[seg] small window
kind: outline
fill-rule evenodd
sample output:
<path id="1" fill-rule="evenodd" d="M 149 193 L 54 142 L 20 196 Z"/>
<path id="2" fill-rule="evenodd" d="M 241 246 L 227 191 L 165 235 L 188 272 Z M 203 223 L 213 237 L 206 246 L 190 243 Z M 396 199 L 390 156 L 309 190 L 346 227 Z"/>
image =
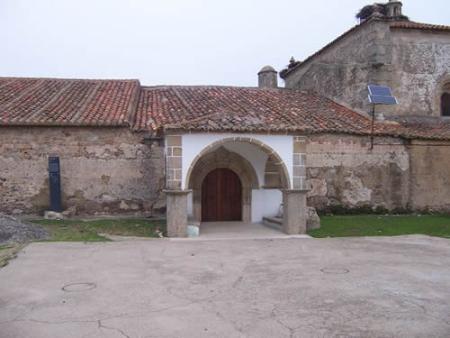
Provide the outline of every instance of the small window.
<path id="1" fill-rule="evenodd" d="M 442 116 L 446 116 L 450 117 L 450 93 L 444 93 L 441 98 L 441 110 Z"/>

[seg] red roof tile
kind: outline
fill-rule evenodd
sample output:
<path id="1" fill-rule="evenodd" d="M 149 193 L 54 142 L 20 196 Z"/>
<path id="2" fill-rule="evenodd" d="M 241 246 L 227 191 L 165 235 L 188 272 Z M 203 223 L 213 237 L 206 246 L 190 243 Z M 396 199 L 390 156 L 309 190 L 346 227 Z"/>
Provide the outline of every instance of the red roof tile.
<path id="1" fill-rule="evenodd" d="M 450 118 L 432 117 L 398 117 L 391 119 L 401 125 L 401 136 L 405 138 L 413 139 L 450 140 Z"/>
<path id="2" fill-rule="evenodd" d="M 81 80 L 0 78 L 0 126 L 15 125 L 48 126 L 131 126 L 135 131 L 180 130 L 206 132 L 211 131 L 222 132 L 321 133 L 343 133 L 369 135 L 371 128 L 371 119 L 322 96 L 298 90 L 208 86 L 183 87 L 179 86 L 159 87 L 140 87 L 138 80 Z M 375 134 L 380 135 L 400 136 L 406 138 L 441 139 L 450 140 L 450 121 L 437 118 L 399 118 L 394 121 L 375 124 Z"/>
<path id="3" fill-rule="evenodd" d="M 4 78 L 0 78 L 0 125 L 66 125 L 89 126 L 117 126 L 128 125 L 129 119 L 134 112 L 134 104 L 138 98 L 140 84 L 137 80 L 85 80 L 49 79 Z"/>
<path id="4" fill-rule="evenodd" d="M 233 87 L 151 87 L 142 89 L 138 106 L 137 117 L 134 130 L 159 129 L 179 129 L 197 131 L 263 132 L 303 132 L 307 133 L 328 132 L 337 132 L 357 134 L 366 134 L 370 132 L 371 120 L 367 117 L 351 110 L 328 99 L 305 91 L 282 89 L 268 89 Z M 398 124 L 376 125 L 376 133 L 393 133 Z"/>

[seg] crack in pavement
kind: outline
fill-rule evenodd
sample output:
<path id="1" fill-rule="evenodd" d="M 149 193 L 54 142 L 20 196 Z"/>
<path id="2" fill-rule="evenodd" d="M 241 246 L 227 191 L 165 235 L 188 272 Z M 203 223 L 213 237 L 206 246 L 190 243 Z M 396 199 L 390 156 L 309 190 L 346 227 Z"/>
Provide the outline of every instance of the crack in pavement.
<path id="1" fill-rule="evenodd" d="M 74 320 L 52 321 L 48 321 L 32 319 L 17 319 L 4 322 L 0 323 L 1 324 L 16 322 L 32 322 L 41 324 L 54 325 L 61 325 L 73 323 L 90 324 L 97 324 L 98 329 L 102 329 L 113 330 L 119 333 L 123 336 L 127 338 L 132 338 L 122 330 L 118 328 L 107 326 L 101 322 L 107 320 L 116 318 L 120 318 L 120 316 L 115 317 L 108 317 L 103 319 L 95 320 Z"/>
<path id="2" fill-rule="evenodd" d="M 17 322 L 32 322 L 42 324 L 54 325 L 58 325 L 72 323 L 95 323 L 98 321 L 96 320 L 73 320 L 53 321 L 48 321 L 32 319 L 15 319 L 7 321 L 1 322 L 0 321 L 0 325 Z"/>
<path id="3" fill-rule="evenodd" d="M 97 322 L 98 324 L 98 328 L 101 329 L 106 329 L 115 331 L 119 333 L 123 336 L 127 338 L 132 338 L 128 335 L 122 330 L 118 328 L 107 326 L 102 323 L 102 320 L 98 320 Z"/>
<path id="4" fill-rule="evenodd" d="M 0 321 L 0 325 L 17 322 L 33 322 L 37 323 L 53 325 L 57 325 L 71 323 L 97 323 L 100 321 L 106 321 L 114 319 L 130 319 L 143 317 L 148 314 L 155 313 L 159 313 L 176 309 L 180 309 L 188 307 L 192 305 L 200 303 L 201 302 L 191 302 L 186 304 L 180 305 L 176 305 L 163 308 L 145 311 L 134 313 L 124 313 L 116 315 L 106 316 L 99 319 L 88 320 L 74 319 L 63 320 L 51 321 L 40 320 L 31 318 L 17 318 L 1 322 Z"/>

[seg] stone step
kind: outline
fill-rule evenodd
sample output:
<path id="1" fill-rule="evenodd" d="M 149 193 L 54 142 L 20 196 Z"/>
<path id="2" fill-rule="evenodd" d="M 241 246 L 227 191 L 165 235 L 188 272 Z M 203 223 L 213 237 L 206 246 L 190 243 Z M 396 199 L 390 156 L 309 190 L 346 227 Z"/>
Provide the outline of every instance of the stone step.
<path id="1" fill-rule="evenodd" d="M 283 219 L 278 217 L 263 217 L 263 224 L 268 227 L 281 231 L 282 231 L 282 227 Z"/>

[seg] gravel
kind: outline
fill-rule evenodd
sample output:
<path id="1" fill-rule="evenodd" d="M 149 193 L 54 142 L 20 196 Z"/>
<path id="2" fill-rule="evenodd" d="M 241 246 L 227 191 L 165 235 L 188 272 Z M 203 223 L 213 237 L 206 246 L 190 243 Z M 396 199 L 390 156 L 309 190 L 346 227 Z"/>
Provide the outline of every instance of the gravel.
<path id="1" fill-rule="evenodd" d="M 0 213 L 0 245 L 4 244 L 17 243 L 25 243 L 29 241 L 46 239 L 49 235 L 47 231 L 41 227 L 37 225 L 21 221 L 11 216 L 5 215 Z"/>

